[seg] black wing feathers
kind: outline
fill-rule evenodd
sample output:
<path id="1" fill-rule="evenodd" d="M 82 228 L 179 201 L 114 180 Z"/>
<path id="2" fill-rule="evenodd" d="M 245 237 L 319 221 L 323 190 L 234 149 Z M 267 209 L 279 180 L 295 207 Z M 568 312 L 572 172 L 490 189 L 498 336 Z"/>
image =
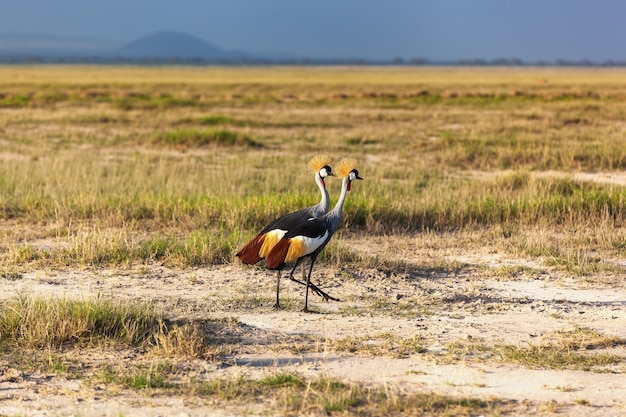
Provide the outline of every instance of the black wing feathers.
<path id="1" fill-rule="evenodd" d="M 259 234 L 260 235 L 268 232 L 275 229 L 288 230 L 298 223 L 306 221 L 307 219 L 311 217 L 310 210 L 308 209 L 303 209 L 283 216 L 278 218 L 274 220 L 265 227 Z"/>
<path id="2" fill-rule="evenodd" d="M 314 238 L 321 237 L 329 229 L 326 221 L 322 218 L 312 218 L 307 221 L 296 224 L 291 228 L 290 227 L 284 237 L 285 239 L 292 238 L 298 236 L 302 236 Z"/>

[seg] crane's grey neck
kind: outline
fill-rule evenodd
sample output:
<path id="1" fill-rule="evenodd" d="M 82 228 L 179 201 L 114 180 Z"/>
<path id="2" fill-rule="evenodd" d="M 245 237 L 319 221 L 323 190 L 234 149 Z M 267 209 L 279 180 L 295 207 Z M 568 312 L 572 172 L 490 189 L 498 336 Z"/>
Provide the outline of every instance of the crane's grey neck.
<path id="1" fill-rule="evenodd" d="M 324 184 L 324 182 L 318 172 L 315 176 L 315 180 L 320 190 L 321 196 L 321 201 L 316 205 L 312 211 L 313 217 L 319 217 L 325 214 L 328 210 L 330 206 L 330 199 L 328 191 Z"/>
<path id="2" fill-rule="evenodd" d="M 333 209 L 327 213 L 327 217 L 331 225 L 333 233 L 337 228 L 341 219 L 342 214 L 342 210 L 348 191 L 348 185 L 350 181 L 349 177 L 345 177 L 342 182 L 342 187 L 340 196 Z"/>

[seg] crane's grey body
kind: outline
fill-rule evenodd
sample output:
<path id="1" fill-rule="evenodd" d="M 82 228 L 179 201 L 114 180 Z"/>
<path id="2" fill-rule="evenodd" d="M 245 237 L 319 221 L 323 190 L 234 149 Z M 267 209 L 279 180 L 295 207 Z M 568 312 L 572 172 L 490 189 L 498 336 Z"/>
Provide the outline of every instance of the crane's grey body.
<path id="1" fill-rule="evenodd" d="M 320 191 L 321 197 L 319 204 L 293 212 L 278 218 L 269 223 L 262 231 L 237 253 L 237 256 L 245 263 L 253 265 L 263 259 L 272 247 L 272 241 L 276 241 L 276 236 L 282 233 L 283 230 L 288 230 L 301 223 L 306 221 L 311 218 L 317 218 L 327 213 L 330 203 L 330 197 L 323 178 L 334 175 L 330 166 L 324 165 L 315 173 L 315 181 Z M 315 293 L 327 300 L 337 300 L 330 296 L 309 281 L 309 285 Z M 295 268 L 289 273 L 289 279 L 303 285 L 308 285 L 304 282 L 306 279 L 306 274 L 303 264 L 302 269 L 303 281 L 294 278 L 293 275 Z M 280 288 L 280 270 L 277 273 L 276 307 L 280 308 L 279 296 Z M 270 249 L 265 249 L 266 242 L 266 238 L 270 239 L 267 244 Z"/>
<path id="2" fill-rule="evenodd" d="M 343 179 L 340 197 L 332 210 L 318 218 L 310 217 L 307 221 L 296 224 L 291 228 L 286 230 L 282 238 L 269 253 L 266 259 L 269 268 L 280 270 L 286 262 L 296 261 L 291 273 L 305 257 L 309 257 L 311 262 L 306 280 L 306 291 L 304 311 L 308 311 L 308 290 L 313 266 L 318 255 L 326 246 L 340 225 L 343 206 L 352 181 L 356 179 L 363 179 L 358 175 L 358 171 L 354 169 Z M 290 251 L 292 240 L 297 242 L 302 251 L 297 253 Z"/>

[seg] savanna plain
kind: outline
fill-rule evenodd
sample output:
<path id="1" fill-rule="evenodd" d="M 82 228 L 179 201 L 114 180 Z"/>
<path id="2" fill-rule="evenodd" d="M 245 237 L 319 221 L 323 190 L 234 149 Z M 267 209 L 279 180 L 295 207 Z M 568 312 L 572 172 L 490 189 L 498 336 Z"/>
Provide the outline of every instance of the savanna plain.
<path id="1" fill-rule="evenodd" d="M 0 68 L 0 416 L 205 416 L 385 416 L 389 415 L 442 416 L 626 416 L 626 70 L 613 68 L 249 67 L 7 66 Z M 275 272 L 241 264 L 234 253 L 275 217 L 317 203 L 320 195 L 306 162 L 317 154 L 357 158 L 361 177 L 348 193 L 340 229 L 318 259 L 311 280 L 340 302 L 309 295 L 309 313 L 303 313 L 304 287 L 282 277 L 280 310 L 275 310 Z M 340 190 L 339 178 L 325 181 L 334 205 Z"/>

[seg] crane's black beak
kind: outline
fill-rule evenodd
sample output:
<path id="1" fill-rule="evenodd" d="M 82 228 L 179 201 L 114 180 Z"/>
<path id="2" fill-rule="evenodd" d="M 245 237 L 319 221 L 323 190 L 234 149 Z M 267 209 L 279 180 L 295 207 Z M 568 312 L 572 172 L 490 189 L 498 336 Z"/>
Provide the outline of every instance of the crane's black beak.
<path id="1" fill-rule="evenodd" d="M 357 175 L 355 179 L 358 180 L 363 180 L 363 178 L 358 175 Z"/>

